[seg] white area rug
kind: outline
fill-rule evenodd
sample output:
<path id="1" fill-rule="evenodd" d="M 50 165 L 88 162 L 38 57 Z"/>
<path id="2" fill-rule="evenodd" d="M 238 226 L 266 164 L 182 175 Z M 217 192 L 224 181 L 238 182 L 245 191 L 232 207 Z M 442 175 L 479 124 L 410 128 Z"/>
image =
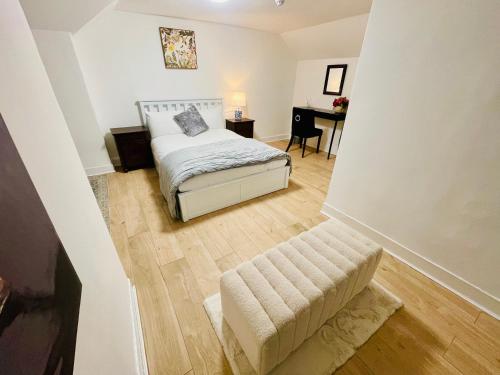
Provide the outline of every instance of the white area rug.
<path id="1" fill-rule="evenodd" d="M 330 375 L 350 358 L 361 345 L 365 343 L 402 304 L 402 301 L 373 280 L 365 289 L 356 296 L 340 311 L 294 352 L 280 365 L 271 372 L 272 375 Z M 219 293 L 205 299 L 204 306 L 223 348 L 234 375 L 256 375 L 231 329 L 223 319 Z"/>
<path id="2" fill-rule="evenodd" d="M 90 184 L 98 204 L 107 226 L 110 227 L 109 210 L 109 199 L 108 190 L 107 175 L 98 175 L 96 176 L 92 176 L 88 177 Z"/>

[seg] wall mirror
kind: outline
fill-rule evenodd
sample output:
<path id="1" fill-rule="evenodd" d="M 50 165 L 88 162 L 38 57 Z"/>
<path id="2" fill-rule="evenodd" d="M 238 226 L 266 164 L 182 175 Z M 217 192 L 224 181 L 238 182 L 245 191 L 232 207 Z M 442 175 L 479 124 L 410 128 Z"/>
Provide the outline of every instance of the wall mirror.
<path id="1" fill-rule="evenodd" d="M 327 67 L 323 94 L 328 95 L 341 95 L 342 93 L 343 86 L 347 68 L 347 64 L 341 64 L 337 65 L 328 65 Z"/>

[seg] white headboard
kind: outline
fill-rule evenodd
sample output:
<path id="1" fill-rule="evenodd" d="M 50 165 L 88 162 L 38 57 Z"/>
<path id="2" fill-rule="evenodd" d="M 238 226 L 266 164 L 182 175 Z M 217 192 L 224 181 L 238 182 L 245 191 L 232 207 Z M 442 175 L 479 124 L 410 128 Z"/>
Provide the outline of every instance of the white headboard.
<path id="1" fill-rule="evenodd" d="M 145 112 L 155 112 L 172 111 L 177 112 L 186 110 L 191 104 L 196 106 L 198 110 L 201 110 L 211 108 L 220 108 L 222 119 L 223 117 L 223 98 L 217 98 L 213 99 L 198 99 L 176 100 L 150 101 L 137 101 L 140 109 L 141 121 L 143 125 L 146 125 L 146 119 Z"/>

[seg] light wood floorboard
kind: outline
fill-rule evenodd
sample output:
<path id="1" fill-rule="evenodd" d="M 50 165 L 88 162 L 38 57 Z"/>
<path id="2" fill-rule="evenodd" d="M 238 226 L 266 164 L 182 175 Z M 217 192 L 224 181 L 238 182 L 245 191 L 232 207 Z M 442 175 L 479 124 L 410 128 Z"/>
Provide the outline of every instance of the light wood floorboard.
<path id="1" fill-rule="evenodd" d="M 150 375 L 168 375 L 231 374 L 229 366 L 202 306 L 203 299 L 218 291 L 218 281 L 221 273 L 283 241 L 327 219 L 320 211 L 329 183 L 336 158 L 326 161 L 326 153 L 314 154 L 308 147 L 305 159 L 301 159 L 298 147 L 292 147 L 293 167 L 289 188 L 183 223 L 171 219 L 158 185 L 158 176 L 154 169 L 108 174 L 110 218 L 110 231 L 125 271 L 137 287 Z M 337 373 L 344 375 L 454 374 L 459 375 L 500 374 L 500 323 L 477 308 L 391 256 L 384 254 L 380 267 L 375 276 L 376 280 L 403 299 L 405 306 L 387 321 L 384 325 Z M 286 148 L 286 142 L 274 142 L 275 147 Z"/>

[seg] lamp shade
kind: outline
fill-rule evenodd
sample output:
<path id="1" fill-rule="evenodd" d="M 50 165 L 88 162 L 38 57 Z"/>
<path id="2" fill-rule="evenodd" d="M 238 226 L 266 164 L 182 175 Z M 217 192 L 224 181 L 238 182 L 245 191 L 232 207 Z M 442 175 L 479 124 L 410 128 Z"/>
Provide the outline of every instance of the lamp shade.
<path id="1" fill-rule="evenodd" d="M 231 96 L 231 105 L 234 107 L 245 107 L 246 105 L 246 94 L 243 92 L 233 92 Z"/>

